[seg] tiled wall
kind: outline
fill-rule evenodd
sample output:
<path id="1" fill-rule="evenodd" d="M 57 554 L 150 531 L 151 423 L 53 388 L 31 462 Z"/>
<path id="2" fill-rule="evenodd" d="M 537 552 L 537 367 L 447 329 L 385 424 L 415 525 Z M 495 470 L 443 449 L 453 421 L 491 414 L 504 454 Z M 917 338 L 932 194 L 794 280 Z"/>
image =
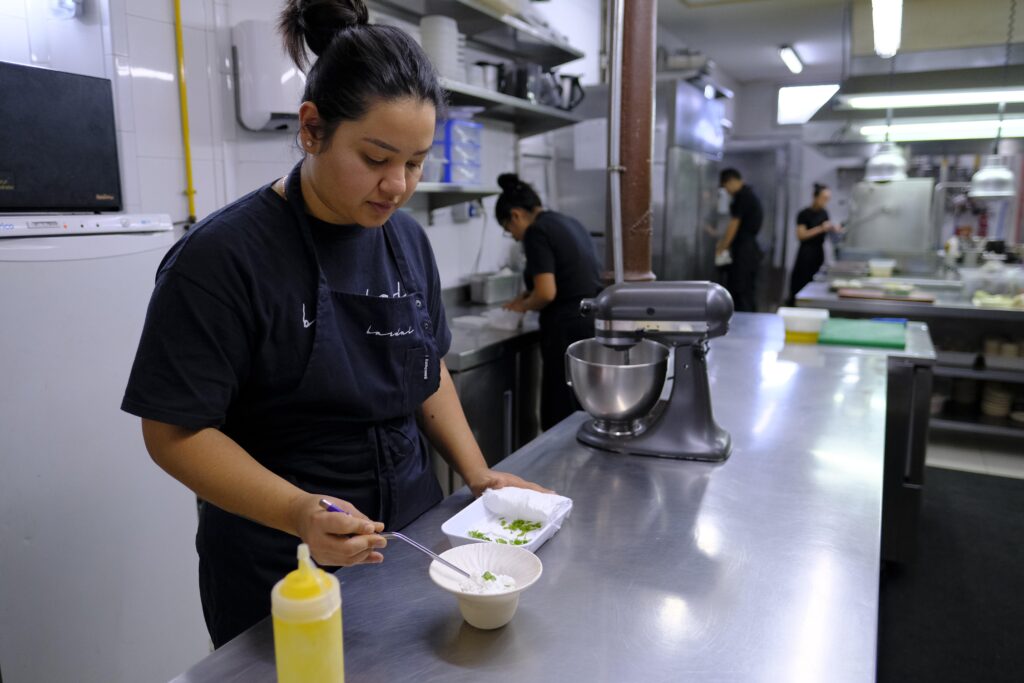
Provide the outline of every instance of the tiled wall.
<path id="1" fill-rule="evenodd" d="M 60 70 L 110 78 L 114 81 L 119 148 L 126 211 L 169 213 L 174 221 L 184 221 L 188 214 L 185 192 L 185 167 L 179 108 L 172 0 L 100 0 L 84 3 L 84 15 L 72 20 L 49 19 L 45 0 L 0 0 L 0 60 L 44 66 Z M 183 36 L 196 212 L 198 218 L 287 172 L 299 157 L 291 133 L 249 131 L 238 125 L 235 115 L 230 43 L 230 26 L 247 19 L 274 21 L 283 0 L 182 0 Z M 474 269 L 481 244 L 480 270 L 496 269 L 509 258 L 513 243 L 504 239 L 492 216 L 485 226 L 483 217 L 456 224 L 447 208 L 428 216 L 424 198 L 414 198 L 408 207 L 429 232 L 445 287 L 459 283 Z M 590 0 L 585 3 L 556 0 L 543 9 L 554 23 L 588 54 L 588 59 L 565 69 L 567 73 L 583 73 L 596 80 L 597 53 L 600 43 L 600 1 Z M 487 123 L 482 176 L 490 184 L 498 173 L 515 169 L 516 138 L 507 125 Z M 543 185 L 543 168 L 533 161 L 522 169 L 523 176 Z M 487 214 L 493 215 L 493 197 L 485 201 Z M 566 14 L 586 10 L 567 21 Z M 39 55 L 39 44 L 49 49 Z"/>

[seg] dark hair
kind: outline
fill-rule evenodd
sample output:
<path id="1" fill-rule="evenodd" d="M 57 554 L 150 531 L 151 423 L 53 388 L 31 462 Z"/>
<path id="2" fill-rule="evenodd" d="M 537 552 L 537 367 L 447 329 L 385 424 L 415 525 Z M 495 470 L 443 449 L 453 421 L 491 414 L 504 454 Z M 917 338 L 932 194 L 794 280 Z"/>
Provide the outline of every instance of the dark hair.
<path id="1" fill-rule="evenodd" d="M 813 197 L 817 197 L 822 191 L 829 189 L 829 186 L 819 183 L 813 183 Z"/>
<path id="2" fill-rule="evenodd" d="M 498 176 L 497 183 L 503 190 L 496 201 L 495 214 L 497 221 L 502 224 L 509 219 L 513 208 L 519 208 L 531 211 L 542 206 L 541 200 L 534 189 L 527 183 L 523 181 L 514 173 L 506 173 Z"/>
<path id="3" fill-rule="evenodd" d="M 405 32 L 395 27 L 368 23 L 368 12 L 363 0 L 288 0 L 277 22 L 286 50 L 298 68 L 307 74 L 303 99 L 316 105 L 322 125 L 311 131 L 317 139 L 328 142 L 339 122 L 361 119 L 375 99 L 390 100 L 409 97 L 432 103 L 441 118 L 445 105 L 445 95 L 430 60 L 420 46 Z M 306 47 L 318 58 L 310 66 Z"/>
<path id="4" fill-rule="evenodd" d="M 720 187 L 730 180 L 742 180 L 742 177 L 739 171 L 734 168 L 726 168 L 721 171 L 719 176 L 720 182 Z"/>

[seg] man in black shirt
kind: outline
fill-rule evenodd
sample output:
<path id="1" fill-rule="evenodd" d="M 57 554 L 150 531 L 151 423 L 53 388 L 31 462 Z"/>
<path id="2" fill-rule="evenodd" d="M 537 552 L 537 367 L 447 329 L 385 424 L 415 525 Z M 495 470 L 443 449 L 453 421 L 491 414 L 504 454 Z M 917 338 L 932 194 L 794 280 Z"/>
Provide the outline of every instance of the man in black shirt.
<path id="1" fill-rule="evenodd" d="M 731 217 L 725 234 L 716 247 L 716 258 L 728 249 L 732 262 L 726 269 L 726 285 L 733 299 L 736 312 L 755 312 L 757 308 L 756 299 L 756 282 L 759 265 L 762 255 L 756 236 L 763 222 L 763 211 L 761 203 L 750 187 L 743 182 L 741 174 L 735 169 L 727 168 L 720 173 L 720 184 L 732 197 L 730 208 Z"/>

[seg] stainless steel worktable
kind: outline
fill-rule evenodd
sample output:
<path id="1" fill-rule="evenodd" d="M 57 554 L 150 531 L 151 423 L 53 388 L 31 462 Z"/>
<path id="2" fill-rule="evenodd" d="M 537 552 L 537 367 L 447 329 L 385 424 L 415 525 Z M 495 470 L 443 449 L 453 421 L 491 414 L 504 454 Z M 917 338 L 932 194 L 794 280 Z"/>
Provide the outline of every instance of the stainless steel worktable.
<path id="1" fill-rule="evenodd" d="M 450 324 L 452 336 L 451 346 L 444 359 L 447 366 L 451 372 L 464 371 L 496 359 L 508 353 L 539 342 L 539 325 L 534 317 L 525 319 L 522 326 L 515 330 L 503 330 L 490 327 L 473 328 Z M 490 308 L 500 307 L 500 305 L 485 306 L 479 305 L 462 304 L 446 306 L 446 314 L 450 323 L 454 318 L 465 315 L 479 315 Z"/>
<path id="2" fill-rule="evenodd" d="M 964 301 L 960 292 L 954 289 L 928 289 L 937 298 L 933 304 L 885 300 L 842 298 L 830 290 L 828 281 L 813 281 L 800 290 L 795 299 L 798 306 L 826 308 L 832 312 L 863 315 L 902 317 L 917 320 L 951 319 L 960 320 L 972 320 L 1024 324 L 1024 309 L 995 308 L 974 306 L 970 301 Z"/>
<path id="3" fill-rule="evenodd" d="M 341 570 L 347 681 L 368 681 L 872 681 L 875 677 L 883 458 L 886 405 L 886 351 L 783 345 L 782 323 L 773 315 L 737 314 L 730 335 L 712 342 L 709 359 L 716 416 L 735 441 L 732 457 L 721 465 L 612 454 L 583 447 L 574 436 L 585 415 L 579 412 L 502 462 L 499 469 L 515 472 L 573 498 L 576 506 L 561 530 L 537 552 L 545 567 L 540 581 L 524 593 L 512 623 L 493 632 L 480 631 L 463 623 L 454 598 L 429 581 L 426 557 L 401 543 L 389 545 L 384 565 Z M 174 680 L 258 683 L 275 680 L 272 631 L 266 619 Z M 440 525 L 471 500 L 464 488 L 406 528 L 405 533 L 440 552 L 449 546 Z M 926 328 L 912 325 L 906 356 L 931 354 Z"/>

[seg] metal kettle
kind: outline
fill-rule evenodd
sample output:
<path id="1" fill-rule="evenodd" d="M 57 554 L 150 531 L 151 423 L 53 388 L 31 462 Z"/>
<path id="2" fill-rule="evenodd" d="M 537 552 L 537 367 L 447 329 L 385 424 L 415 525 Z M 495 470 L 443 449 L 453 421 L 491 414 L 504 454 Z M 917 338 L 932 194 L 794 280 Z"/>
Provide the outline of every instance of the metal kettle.
<path id="1" fill-rule="evenodd" d="M 583 100 L 585 96 L 585 92 L 580 83 L 580 77 L 566 74 L 558 74 L 560 91 L 559 96 L 558 108 L 569 111 L 579 105 Z"/>

